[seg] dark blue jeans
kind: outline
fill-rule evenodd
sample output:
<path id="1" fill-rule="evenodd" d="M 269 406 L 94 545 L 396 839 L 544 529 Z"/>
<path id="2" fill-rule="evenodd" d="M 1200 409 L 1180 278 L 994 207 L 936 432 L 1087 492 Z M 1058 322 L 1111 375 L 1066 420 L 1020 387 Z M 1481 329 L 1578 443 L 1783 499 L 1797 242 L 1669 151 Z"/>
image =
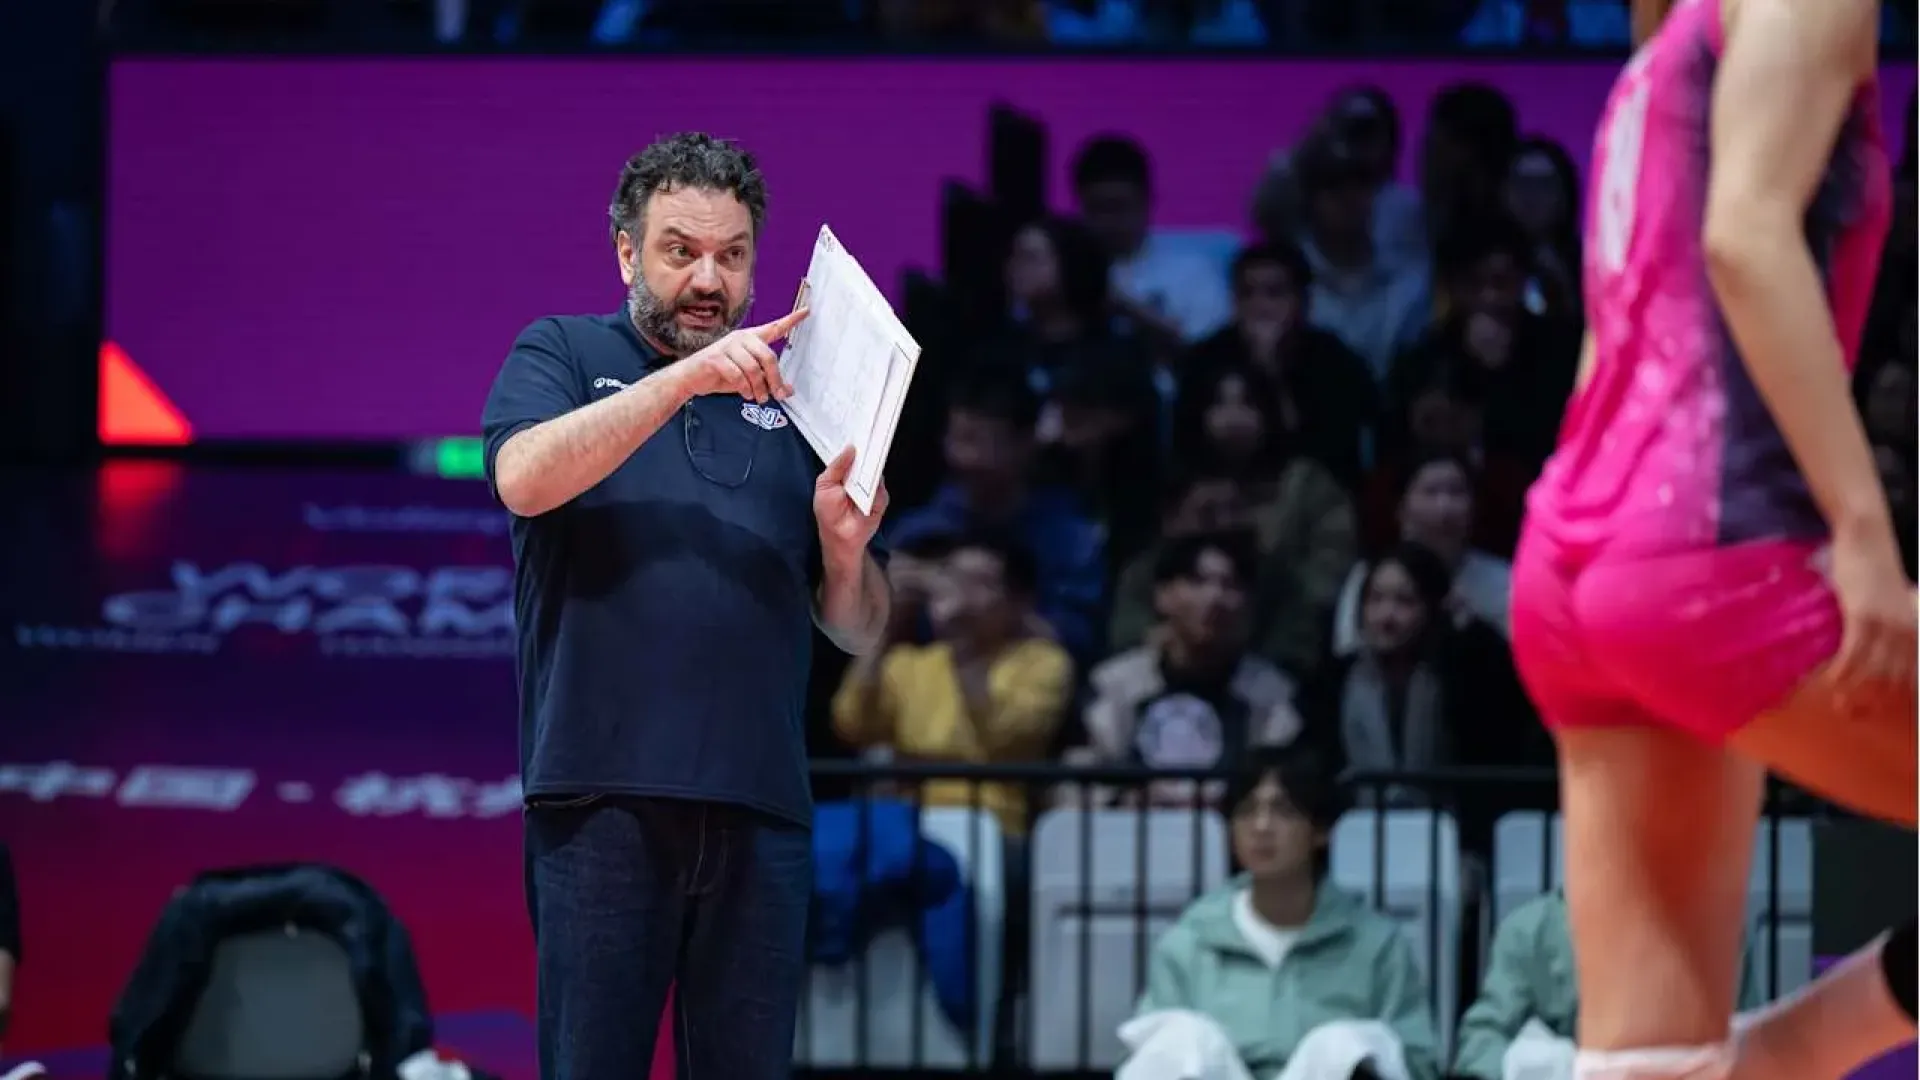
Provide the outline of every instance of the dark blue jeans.
<path id="1" fill-rule="evenodd" d="M 525 813 L 528 900 L 537 948 L 539 1057 L 542 1080 L 633 1080 L 648 1074 L 669 986 L 675 986 L 674 1039 L 680 1080 L 787 1080 L 791 1072 L 797 1004 L 806 971 L 805 934 L 812 884 L 812 839 L 807 829 L 738 807 L 693 801 L 590 797 L 535 802 Z"/>

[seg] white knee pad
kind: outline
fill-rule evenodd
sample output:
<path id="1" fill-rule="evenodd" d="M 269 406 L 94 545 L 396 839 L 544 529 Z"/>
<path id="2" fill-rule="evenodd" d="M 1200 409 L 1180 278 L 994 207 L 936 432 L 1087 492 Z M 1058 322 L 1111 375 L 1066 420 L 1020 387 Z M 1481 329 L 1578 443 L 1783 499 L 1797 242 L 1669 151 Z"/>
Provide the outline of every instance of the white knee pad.
<path id="1" fill-rule="evenodd" d="M 1614 1051 L 1579 1050 L 1575 1057 L 1572 1080 L 1724 1080 L 1731 1075 L 1734 1059 L 1734 1050 L 1728 1043 L 1707 1046 L 1655 1048 Z"/>

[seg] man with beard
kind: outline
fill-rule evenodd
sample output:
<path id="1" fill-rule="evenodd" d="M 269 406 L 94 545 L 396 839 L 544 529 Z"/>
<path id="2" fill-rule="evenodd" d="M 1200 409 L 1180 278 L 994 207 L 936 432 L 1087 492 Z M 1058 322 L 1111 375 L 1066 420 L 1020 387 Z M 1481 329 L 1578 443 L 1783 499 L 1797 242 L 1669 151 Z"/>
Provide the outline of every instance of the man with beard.
<path id="1" fill-rule="evenodd" d="M 764 179 L 746 152 L 703 134 L 679 134 L 658 141 L 625 163 L 610 211 L 612 238 L 629 301 L 618 314 L 543 318 L 521 333 L 493 386 L 484 414 L 488 482 L 513 517 L 528 901 L 537 945 L 542 1080 L 624 1080 L 648 1069 L 669 986 L 677 986 L 674 1028 L 684 1074 L 747 1080 L 788 1077 L 811 891 L 811 802 L 802 718 L 813 623 L 846 652 L 874 649 L 888 618 L 889 594 L 883 569 L 868 550 L 887 503 L 883 488 L 869 515 L 858 512 L 845 490 L 851 449 L 821 470 L 778 402 L 789 393 L 771 348 L 805 313 L 742 330 L 766 199 Z"/>

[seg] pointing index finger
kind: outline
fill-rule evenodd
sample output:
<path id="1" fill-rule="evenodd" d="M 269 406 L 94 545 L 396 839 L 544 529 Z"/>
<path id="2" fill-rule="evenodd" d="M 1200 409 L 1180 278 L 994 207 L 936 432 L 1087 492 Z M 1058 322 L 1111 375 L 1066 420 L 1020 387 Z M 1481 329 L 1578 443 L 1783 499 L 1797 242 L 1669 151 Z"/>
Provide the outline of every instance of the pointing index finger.
<path id="1" fill-rule="evenodd" d="M 809 308 L 801 307 L 777 320 L 755 328 L 754 332 L 764 343 L 771 344 L 784 338 L 808 316 Z"/>

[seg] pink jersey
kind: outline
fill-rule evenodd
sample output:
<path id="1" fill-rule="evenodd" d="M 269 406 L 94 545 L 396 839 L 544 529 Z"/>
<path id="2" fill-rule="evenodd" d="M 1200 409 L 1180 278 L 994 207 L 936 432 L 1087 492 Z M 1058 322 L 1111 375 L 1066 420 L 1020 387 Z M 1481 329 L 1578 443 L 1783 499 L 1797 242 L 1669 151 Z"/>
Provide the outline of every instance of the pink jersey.
<path id="1" fill-rule="evenodd" d="M 1722 48 L 1720 0 L 1682 0 L 1619 76 L 1604 111 L 1595 147 L 1584 273 L 1585 300 L 1597 354 L 1592 378 L 1569 405 L 1558 447 L 1528 497 L 1528 527 L 1576 563 L 1711 548 L 1764 539 L 1819 541 L 1827 532 L 1805 482 L 1739 357 L 1707 280 L 1701 239 L 1710 161 L 1709 118 L 1713 85 Z M 1850 367 L 1856 354 L 1891 209 L 1890 179 L 1875 86 L 1866 85 L 1854 101 L 1806 218 L 1806 236 L 1821 271 Z"/>

